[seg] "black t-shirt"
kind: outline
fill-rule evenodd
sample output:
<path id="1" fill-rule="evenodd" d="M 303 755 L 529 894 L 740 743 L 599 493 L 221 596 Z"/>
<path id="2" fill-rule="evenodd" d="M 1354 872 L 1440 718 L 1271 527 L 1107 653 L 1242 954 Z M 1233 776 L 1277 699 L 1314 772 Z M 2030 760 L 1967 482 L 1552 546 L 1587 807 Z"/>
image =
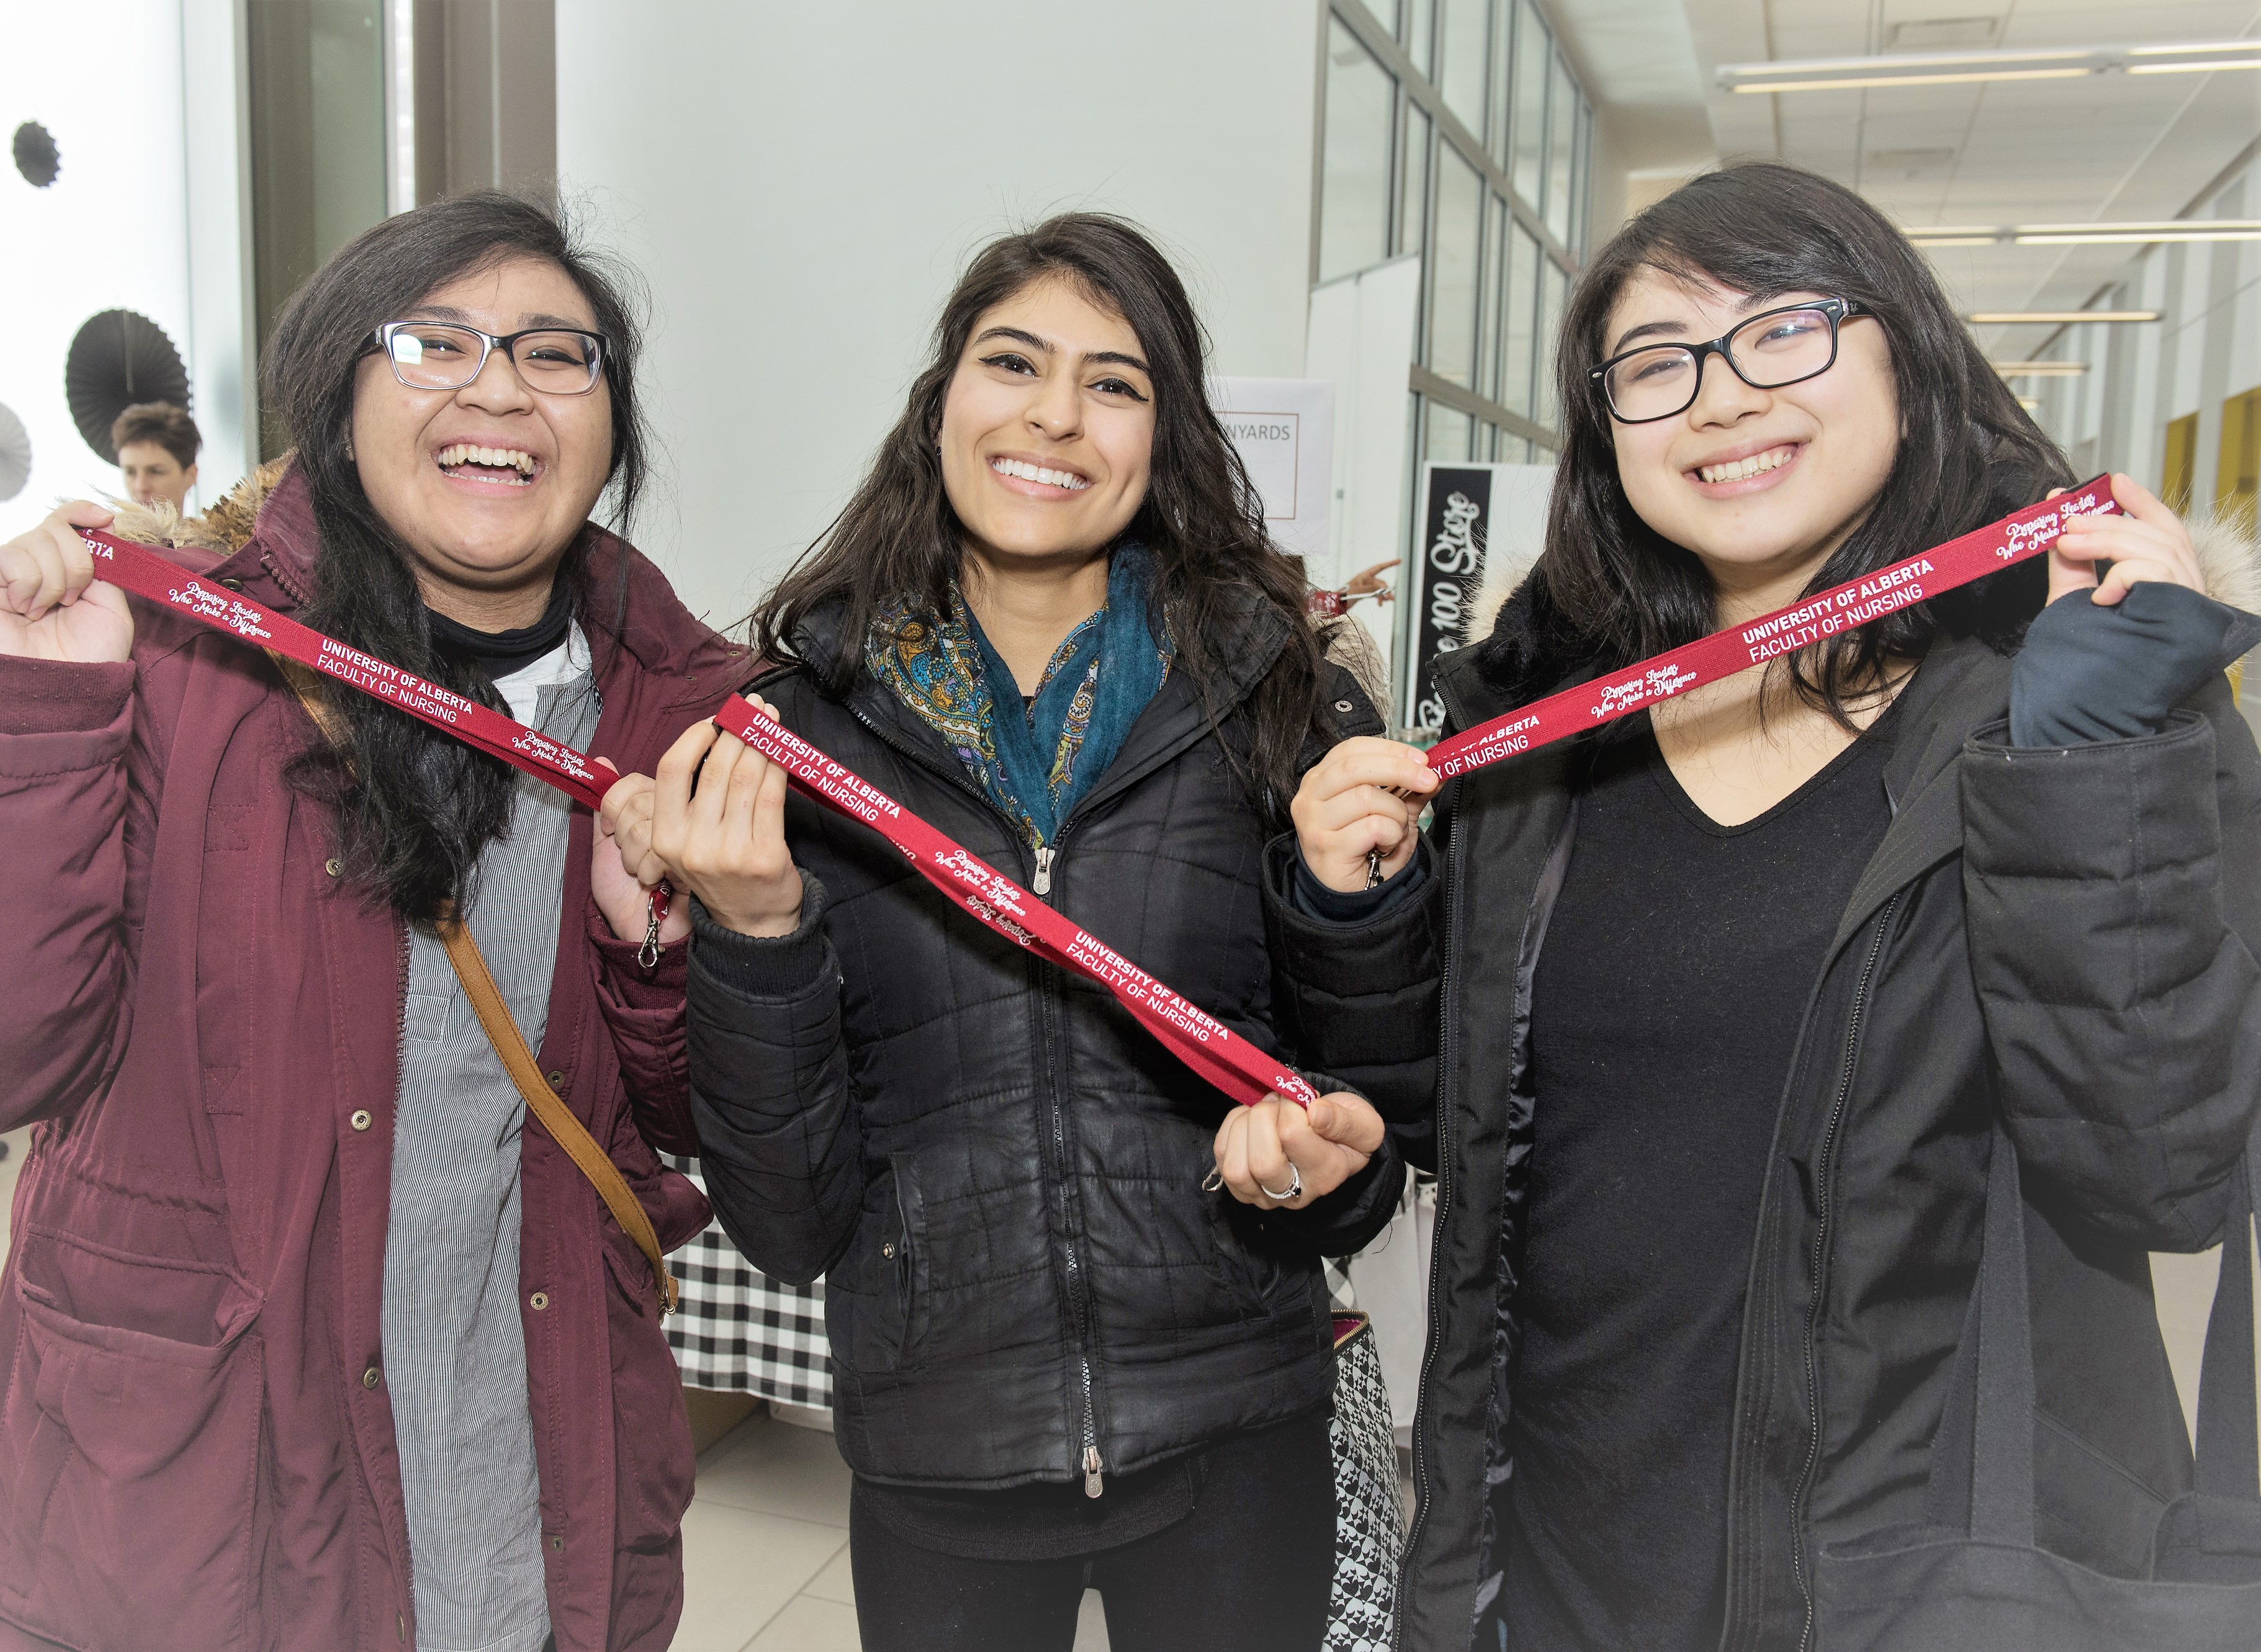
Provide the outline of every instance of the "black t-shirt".
<path id="1" fill-rule="evenodd" d="M 1799 790 L 1759 818 L 1730 829 L 1705 817 L 1669 773 L 1646 722 L 1600 752 L 1581 794 L 1572 857 L 1546 934 L 1533 986 L 1534 1115 L 1525 1261 L 1516 1304 L 1524 1328 L 1512 1409 L 1514 1471 L 1501 1501 L 1507 1565 L 1499 1603 L 1511 1648 L 1711 1652 L 1721 1630 L 1730 1420 L 1748 1266 L 1772 1133 L 1801 1016 L 1847 899 L 1891 821 L 1882 776 L 1894 720 L 1890 714 Z"/>

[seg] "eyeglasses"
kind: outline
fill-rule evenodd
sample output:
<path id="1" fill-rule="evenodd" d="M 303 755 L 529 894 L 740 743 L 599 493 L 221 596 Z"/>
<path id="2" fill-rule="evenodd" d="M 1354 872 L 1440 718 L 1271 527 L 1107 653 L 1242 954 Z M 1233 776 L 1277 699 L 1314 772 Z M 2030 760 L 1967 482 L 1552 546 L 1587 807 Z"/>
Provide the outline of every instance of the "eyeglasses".
<path id="1" fill-rule="evenodd" d="M 1602 387 L 1613 418 L 1626 424 L 1650 422 L 1683 413 L 1698 399 L 1705 357 L 1718 354 L 1745 384 L 1758 389 L 1780 388 L 1819 376 L 1834 364 L 1841 322 L 1870 312 L 1854 300 L 1829 298 L 1766 312 L 1745 320 L 1728 334 L 1707 342 L 1643 346 L 1623 353 L 1588 370 L 1590 378 Z"/>
<path id="2" fill-rule="evenodd" d="M 398 382 L 413 389 L 456 390 L 475 381 L 493 350 L 504 351 L 528 389 L 555 395 L 588 394 L 599 378 L 607 344 L 602 334 L 571 329 L 539 328 L 497 336 L 462 325 L 415 321 L 391 321 L 378 327 L 371 336 L 371 347 L 385 355 Z"/>

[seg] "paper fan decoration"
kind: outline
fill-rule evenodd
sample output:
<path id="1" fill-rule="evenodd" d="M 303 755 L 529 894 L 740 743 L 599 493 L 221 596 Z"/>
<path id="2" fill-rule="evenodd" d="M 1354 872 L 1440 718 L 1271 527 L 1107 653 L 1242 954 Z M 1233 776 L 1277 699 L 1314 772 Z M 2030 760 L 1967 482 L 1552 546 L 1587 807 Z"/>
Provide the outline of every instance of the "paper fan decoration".
<path id="1" fill-rule="evenodd" d="M 137 403 L 166 402 L 188 409 L 190 393 L 186 370 L 169 336 L 153 321 L 135 312 L 116 308 L 96 314 L 81 326 L 69 348 L 66 363 L 66 395 L 74 422 L 89 445 L 111 464 L 118 463 L 110 428 L 124 409 Z"/>
<path id="2" fill-rule="evenodd" d="M 0 501 L 11 500 L 23 491 L 30 477 L 32 457 L 30 438 L 18 416 L 4 404 L 0 404 Z"/>
<path id="3" fill-rule="evenodd" d="M 16 129 L 12 141 L 13 160 L 20 175 L 37 189 L 52 186 L 60 173 L 59 149 L 52 134 L 38 121 L 26 121 Z"/>

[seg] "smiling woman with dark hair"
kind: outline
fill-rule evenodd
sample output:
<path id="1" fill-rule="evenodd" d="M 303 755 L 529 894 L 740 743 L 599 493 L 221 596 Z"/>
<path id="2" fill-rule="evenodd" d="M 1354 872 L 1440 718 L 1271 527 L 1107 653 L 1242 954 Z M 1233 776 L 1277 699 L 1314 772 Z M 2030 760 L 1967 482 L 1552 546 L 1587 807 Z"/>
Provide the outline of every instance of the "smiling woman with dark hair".
<path id="1" fill-rule="evenodd" d="M 2191 1458 L 2150 1297 L 2146 1250 L 2200 1250 L 2220 1233 L 2261 1084 L 2261 759 L 2220 671 L 2253 642 L 2251 549 L 2186 527 L 2128 477 L 2113 477 L 2121 517 L 2078 517 L 2051 553 L 1612 725 L 1439 786 L 1419 751 L 1377 739 L 1345 741 L 1305 778 L 1267 880 L 1274 946 L 1311 1059 L 1362 1084 L 1440 1182 L 1432 1328 L 1415 1439 L 1418 1512 L 1401 1588 L 1407 1648 L 1701 1651 L 1812 1645 L 1814 1560 L 1826 1546 L 1925 1519 L 1928 1447 L 1941 1427 L 1974 1279 L 1992 1143 L 2005 1130 L 2026 1170 L 2040 1364 L 2042 1536 L 2058 1553 L 2118 1576 L 2145 1576 L 2157 1512 L 2191 1484 Z M 1565 317 L 1557 366 L 1567 427 L 1543 553 L 1438 674 L 1455 729 L 1870 572 L 2039 500 L 2075 478 L 1981 356 L 1914 247 L 1852 191 L 1794 168 L 1751 164 L 1699 177 L 1626 225 L 1595 257 Z"/>
<path id="2" fill-rule="evenodd" d="M 112 522 L 81 504 L 0 549 L 0 828 L 18 854 L 5 911 L 0 1126 L 43 1120 L 19 1189 L 0 1326 L 11 1355 L 0 1416 L 0 1646 L 419 1648 L 604 1652 L 665 1647 L 682 1608 L 679 1519 L 692 1487 L 692 1447 L 650 1271 L 557 1140 L 538 1129 L 458 983 L 435 920 L 462 920 L 550 1085 L 624 1175 L 665 1246 L 704 1225 L 704 1202 L 653 1153 L 696 1148 L 679 1067 L 686 919 L 673 914 L 647 967 L 647 903 L 610 837 L 560 794 L 370 696 L 282 672 L 263 651 L 97 582 L 75 528 Z M 685 719 L 745 679 L 751 661 L 685 614 L 656 569 L 592 516 L 609 487 L 623 528 L 644 480 L 634 316 L 615 277 L 544 206 L 480 193 L 390 218 L 341 250 L 291 301 L 269 349 L 266 387 L 295 452 L 166 549 L 183 569 L 627 768 L 650 765 Z M 162 523 L 121 516 L 113 531 L 147 539 Z"/>
<path id="3" fill-rule="evenodd" d="M 1167 1053 L 1097 985 L 1041 962 L 958 914 L 879 835 L 786 794 L 783 770 L 704 723 L 671 751 L 649 793 L 620 804 L 620 838 L 648 881 L 664 869 L 696 895 L 690 1069 L 707 1185 L 724 1226 L 758 1268 L 794 1282 L 824 1275 L 839 1446 L 856 1475 L 851 1544 L 861 1635 L 873 1652 L 1067 1648 L 1086 1584 L 1101 1591 L 1117 1652 L 1314 1648 L 1327 1619 L 1336 1519 L 1329 1435 L 1334 1355 L 1320 1257 L 1339 1231 L 1393 1203 L 1401 1173 L 1378 1124 L 1335 1134 L 1339 1098 L 1241 1110 Z M 987 247 L 951 295 L 907 408 L 839 521 L 757 616 L 764 650 L 790 663 L 761 684 L 785 723 L 1253 1041 L 1273 1043 L 1271 973 L 1253 874 L 1302 768 L 1338 731 L 1379 726 L 1346 672 L 1320 660 L 1297 568 L 1267 540 L 1255 495 L 1202 391 L 1202 338 L 1181 282 L 1159 249 L 1121 219 L 1073 212 Z M 1281 1170 L 1260 1210 L 1202 1185 L 1218 1133 L 1296 1142 L 1348 1184 L 1316 1203 Z"/>

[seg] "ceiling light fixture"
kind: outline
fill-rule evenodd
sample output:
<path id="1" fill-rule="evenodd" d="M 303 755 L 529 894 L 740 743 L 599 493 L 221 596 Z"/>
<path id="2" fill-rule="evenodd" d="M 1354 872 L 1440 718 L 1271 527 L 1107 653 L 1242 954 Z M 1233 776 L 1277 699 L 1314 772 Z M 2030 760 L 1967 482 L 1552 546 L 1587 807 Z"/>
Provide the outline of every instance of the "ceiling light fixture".
<path id="1" fill-rule="evenodd" d="M 2136 245 L 2167 242 L 2242 241 L 2261 240 L 2261 219 L 2227 219 L 2026 225 L 1992 227 L 1964 226 L 1915 226 L 1904 231 L 1916 245 L 1925 247 L 1970 247 L 1992 245 Z"/>
<path id="2" fill-rule="evenodd" d="M 2084 375 L 2089 370 L 2089 363 L 2084 362 L 2054 361 L 1990 362 L 1994 370 L 2004 378 L 2029 377 L 2075 377 Z"/>
<path id="3" fill-rule="evenodd" d="M 1972 325 L 2075 324 L 2095 322 L 2115 323 L 2135 323 L 2157 321 L 2162 312 L 2153 310 L 2130 311 L 2038 311 L 1968 313 L 1964 320 Z"/>
<path id="4" fill-rule="evenodd" d="M 2150 75 L 2261 68 L 2261 40 L 2032 50 L 1999 50 L 1958 53 L 1886 54 L 1858 57 L 1748 62 L 1719 66 L 1716 83 L 1724 90 L 1743 94 L 1849 90 L 2077 78 L 2111 74 Z"/>

